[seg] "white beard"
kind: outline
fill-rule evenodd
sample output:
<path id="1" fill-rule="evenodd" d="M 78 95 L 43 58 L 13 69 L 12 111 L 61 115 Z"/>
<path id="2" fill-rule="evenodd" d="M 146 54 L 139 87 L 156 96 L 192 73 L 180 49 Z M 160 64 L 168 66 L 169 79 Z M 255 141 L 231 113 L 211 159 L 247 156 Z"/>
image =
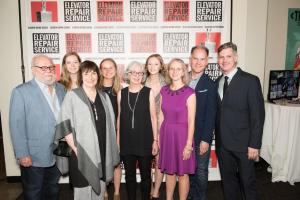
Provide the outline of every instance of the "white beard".
<path id="1" fill-rule="evenodd" d="M 45 84 L 45 85 L 52 86 L 56 80 L 55 79 L 55 75 L 53 75 L 52 79 L 48 80 L 44 80 L 40 79 L 37 77 L 36 78 L 41 82 Z"/>

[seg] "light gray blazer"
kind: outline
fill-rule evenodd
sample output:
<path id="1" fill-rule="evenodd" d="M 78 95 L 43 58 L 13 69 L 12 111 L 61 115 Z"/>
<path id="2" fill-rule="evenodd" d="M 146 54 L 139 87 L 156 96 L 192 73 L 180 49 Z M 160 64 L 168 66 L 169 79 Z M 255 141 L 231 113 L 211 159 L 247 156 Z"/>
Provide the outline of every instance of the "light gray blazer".
<path id="1" fill-rule="evenodd" d="M 33 166 L 38 167 L 47 167 L 52 166 L 55 162 L 53 154 L 53 145 L 56 121 L 53 113 L 47 101 L 38 85 L 34 79 L 16 87 L 12 92 L 10 103 L 9 124 L 12 142 L 16 158 L 20 158 L 26 156 L 32 156 Z M 56 82 L 56 94 L 61 105 L 65 92 L 64 86 Z"/>

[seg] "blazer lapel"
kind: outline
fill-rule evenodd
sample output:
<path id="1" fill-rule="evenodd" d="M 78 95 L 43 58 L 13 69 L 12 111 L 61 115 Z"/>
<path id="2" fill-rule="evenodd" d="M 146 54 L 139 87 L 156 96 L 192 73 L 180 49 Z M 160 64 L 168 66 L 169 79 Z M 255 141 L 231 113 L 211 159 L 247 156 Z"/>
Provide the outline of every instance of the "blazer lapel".
<path id="1" fill-rule="evenodd" d="M 222 100 L 221 98 L 218 90 L 219 90 L 219 83 L 222 77 L 222 75 L 219 77 L 218 78 L 216 81 L 218 91 L 217 89 L 217 94 L 218 100 L 217 98 L 218 102 L 217 100 L 218 104 L 221 104 Z"/>
<path id="2" fill-rule="evenodd" d="M 241 71 L 241 70 L 239 67 L 238 70 L 235 75 L 234 75 L 227 88 L 226 92 L 223 97 L 223 99 L 229 94 L 227 93 L 231 93 L 232 87 L 233 89 L 235 85 L 239 83 L 239 81 L 238 81 L 240 77 Z"/>
<path id="3" fill-rule="evenodd" d="M 203 73 L 199 80 L 198 81 L 198 82 L 195 88 L 195 91 L 200 90 L 201 86 L 202 87 L 204 79 L 204 75 L 206 74 Z"/>

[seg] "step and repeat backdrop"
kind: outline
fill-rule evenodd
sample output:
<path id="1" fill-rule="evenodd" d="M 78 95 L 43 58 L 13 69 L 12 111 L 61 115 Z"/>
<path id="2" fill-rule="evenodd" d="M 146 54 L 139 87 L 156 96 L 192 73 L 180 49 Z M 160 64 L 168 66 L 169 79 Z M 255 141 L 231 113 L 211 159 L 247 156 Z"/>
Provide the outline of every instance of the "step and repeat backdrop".
<path id="1" fill-rule="evenodd" d="M 173 58 L 181 58 L 188 64 L 190 50 L 194 45 L 203 44 L 210 49 L 209 65 L 206 71 L 214 81 L 221 74 L 217 64 L 217 49 L 221 43 L 230 41 L 231 29 L 231 0 L 219 0 L 215 1 L 209 0 L 97 0 L 85 1 L 75 0 L 71 1 L 57 0 L 38 1 L 34 0 L 21 1 L 22 7 L 22 13 L 23 47 L 27 81 L 32 78 L 30 63 L 33 56 L 37 54 L 45 54 L 52 58 L 57 68 L 56 73 L 59 80 L 62 57 L 67 52 L 76 50 L 83 60 L 92 60 L 99 64 L 102 59 L 109 57 L 114 59 L 118 65 L 121 77 L 129 62 L 134 61 L 145 63 L 147 57 L 155 52 L 161 54 L 166 64 Z M 209 175 L 209 180 L 219 180 L 220 178 L 216 156 L 213 144 L 210 162 Z"/>

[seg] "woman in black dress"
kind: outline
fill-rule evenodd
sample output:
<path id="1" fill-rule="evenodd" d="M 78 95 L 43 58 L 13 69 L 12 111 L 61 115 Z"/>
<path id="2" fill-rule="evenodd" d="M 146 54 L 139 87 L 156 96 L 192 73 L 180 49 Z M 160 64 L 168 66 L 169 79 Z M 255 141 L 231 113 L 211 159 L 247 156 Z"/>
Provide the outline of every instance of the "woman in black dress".
<path id="1" fill-rule="evenodd" d="M 142 64 L 134 61 L 129 64 L 126 71 L 126 75 L 129 83 L 129 86 L 123 89 L 119 92 L 117 97 L 118 101 L 117 139 L 119 140 L 121 158 L 124 164 L 126 185 L 128 199 L 132 200 L 136 200 L 136 169 L 137 163 L 139 168 L 141 177 L 141 188 L 142 200 L 150 199 L 151 183 L 151 167 L 152 155 L 156 155 L 158 151 L 157 119 L 155 105 L 155 101 L 153 91 L 149 88 L 141 84 L 145 78 L 145 70 Z"/>
<path id="2" fill-rule="evenodd" d="M 115 117 L 117 118 L 118 113 L 117 110 L 117 94 L 121 89 L 120 78 L 118 74 L 116 62 L 111 58 L 106 58 L 101 61 L 101 62 L 99 66 L 100 70 L 100 88 L 103 92 L 107 93 L 109 97 L 114 110 Z M 120 200 L 120 186 L 122 173 L 121 169 L 121 165 L 119 165 L 115 168 L 114 173 L 114 177 L 113 181 L 114 185 L 114 200 Z M 105 197 L 106 199 L 107 197 L 107 193 Z"/>

